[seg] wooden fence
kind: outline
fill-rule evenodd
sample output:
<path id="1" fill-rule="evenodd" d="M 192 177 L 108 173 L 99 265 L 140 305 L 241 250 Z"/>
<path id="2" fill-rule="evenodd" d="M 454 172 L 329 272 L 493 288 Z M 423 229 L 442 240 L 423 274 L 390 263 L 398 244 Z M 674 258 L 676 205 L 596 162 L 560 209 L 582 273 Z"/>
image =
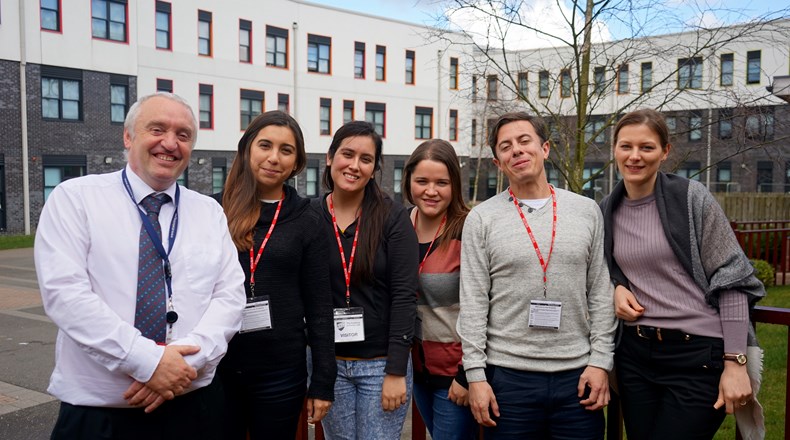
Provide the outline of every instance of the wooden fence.
<path id="1" fill-rule="evenodd" d="M 790 219 L 781 221 L 768 221 L 730 222 L 736 237 L 746 255 L 751 259 L 765 260 L 774 268 L 777 285 L 790 285 Z"/>
<path id="2" fill-rule="evenodd" d="M 780 219 L 790 219 L 790 194 L 780 193 L 714 193 L 714 196 L 722 207 L 729 220 L 734 221 L 768 221 Z"/>

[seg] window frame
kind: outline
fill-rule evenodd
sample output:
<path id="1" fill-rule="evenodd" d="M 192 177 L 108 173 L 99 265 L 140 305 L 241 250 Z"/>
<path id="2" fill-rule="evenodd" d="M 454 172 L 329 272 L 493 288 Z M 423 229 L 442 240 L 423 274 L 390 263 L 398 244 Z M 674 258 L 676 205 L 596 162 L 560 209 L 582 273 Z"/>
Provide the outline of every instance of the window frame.
<path id="1" fill-rule="evenodd" d="M 458 57 L 450 57 L 449 85 L 449 89 L 454 90 L 458 90 L 459 86 L 458 75 L 459 71 L 458 66 Z"/>
<path id="2" fill-rule="evenodd" d="M 366 43 L 362 42 L 354 42 L 354 78 L 364 80 L 366 77 Z M 361 64 L 358 64 L 358 61 L 361 61 Z M 361 57 L 357 57 L 361 55 Z"/>
<path id="3" fill-rule="evenodd" d="M 200 130 L 214 130 L 214 99 L 213 85 L 200 83 L 198 86 L 199 90 L 198 115 L 198 124 Z M 204 110 L 203 103 L 203 96 L 207 96 L 209 100 L 208 104 L 209 108 Z M 204 113 L 208 113 L 208 122 L 204 123 L 203 118 L 202 119 Z"/>
<path id="4" fill-rule="evenodd" d="M 539 72 L 539 98 L 546 99 L 550 98 L 550 88 L 549 84 L 550 78 L 548 70 L 543 70 Z"/>
<path id="5" fill-rule="evenodd" d="M 332 121 L 331 114 L 332 102 L 331 98 L 319 98 L 319 134 L 322 136 L 331 136 L 331 119 Z"/>
<path id="6" fill-rule="evenodd" d="M 252 22 L 249 20 L 239 18 L 239 62 L 247 64 L 253 64 L 253 29 Z M 247 31 L 247 45 L 244 45 L 242 39 L 242 31 Z M 246 48 L 247 59 L 245 60 L 242 58 L 243 48 Z"/>
<path id="7" fill-rule="evenodd" d="M 278 105 L 277 109 L 284 112 L 290 114 L 290 94 L 278 93 Z"/>
<path id="8" fill-rule="evenodd" d="M 703 116 L 701 111 L 694 110 L 689 112 L 688 121 L 688 142 L 700 142 L 703 138 Z M 693 121 L 698 121 L 698 124 L 697 124 Z"/>
<path id="9" fill-rule="evenodd" d="M 405 85 L 415 85 L 416 81 L 416 54 L 414 50 L 405 50 Z"/>
<path id="10" fill-rule="evenodd" d="M 111 124 L 123 124 L 124 122 L 130 106 L 129 102 L 130 100 L 128 80 L 128 77 L 120 75 L 110 75 L 110 120 Z M 124 100 L 122 103 L 113 102 L 113 87 L 122 87 Z M 122 118 L 119 120 L 113 120 L 113 109 L 118 106 L 122 106 L 123 109 L 122 114 Z"/>
<path id="11" fill-rule="evenodd" d="M 40 30 L 47 32 L 62 33 L 62 0 L 55 0 L 57 6 L 54 10 L 48 7 L 45 7 L 39 0 L 39 8 Z M 49 13 L 55 13 L 55 29 L 44 27 L 44 15 L 45 11 Z"/>
<path id="12" fill-rule="evenodd" d="M 429 107 L 415 106 L 415 139 L 422 140 L 432 139 L 433 135 L 433 108 Z M 427 131 L 427 137 L 426 134 L 426 129 Z"/>
<path id="13" fill-rule="evenodd" d="M 155 4 L 155 46 L 157 50 L 173 51 L 172 42 L 172 7 L 171 3 L 157 0 Z M 158 21 L 159 14 L 165 15 L 167 19 L 167 29 L 165 30 L 159 28 L 159 19 Z M 160 47 L 158 37 L 160 32 L 166 34 L 167 45 L 164 47 Z"/>
<path id="14" fill-rule="evenodd" d="M 629 76 L 629 63 L 623 63 L 618 67 L 617 72 L 617 86 L 616 90 L 618 95 L 625 95 L 630 93 Z"/>
<path id="15" fill-rule="evenodd" d="M 734 85 L 734 53 L 727 53 L 725 54 L 721 54 L 719 59 L 720 61 L 720 81 L 719 85 L 723 87 L 729 87 Z M 729 75 L 729 82 L 725 84 L 725 75 Z M 726 72 L 725 70 L 725 61 L 729 66 Z"/>
<path id="16" fill-rule="evenodd" d="M 678 58 L 677 63 L 677 89 L 682 90 L 699 90 L 702 88 L 703 78 L 703 62 L 702 57 L 694 57 L 690 58 Z M 682 81 L 685 71 L 687 71 L 688 78 L 685 83 Z"/>
<path id="17" fill-rule="evenodd" d="M 522 71 L 517 74 L 517 89 L 519 96 L 520 100 L 527 100 L 527 95 L 529 90 L 528 79 L 528 71 Z"/>
<path id="18" fill-rule="evenodd" d="M 640 87 L 641 93 L 646 93 L 652 90 L 653 86 L 652 81 L 652 73 L 653 69 L 652 62 L 648 61 L 649 62 L 642 62 L 640 66 Z"/>
<path id="19" fill-rule="evenodd" d="M 92 39 L 104 40 L 105 41 L 128 44 L 129 38 L 129 10 L 127 0 L 91 0 L 91 33 Z M 112 4 L 123 6 L 124 15 L 123 20 L 123 39 L 112 38 L 111 24 L 120 22 L 112 20 Z M 96 20 L 104 22 L 104 36 L 95 35 Z M 96 17 L 95 3 L 104 3 L 104 9 L 105 17 Z"/>
<path id="20" fill-rule="evenodd" d="M 498 78 L 496 74 L 492 75 L 486 75 L 486 101 L 498 101 Z"/>
<path id="21" fill-rule="evenodd" d="M 173 80 L 169 79 L 161 78 L 156 78 L 156 92 L 164 92 L 173 93 L 174 86 L 173 85 Z"/>
<path id="22" fill-rule="evenodd" d="M 197 52 L 198 56 L 213 57 L 213 16 L 212 12 L 202 10 L 198 9 L 197 34 Z M 206 23 L 208 27 L 208 35 L 206 36 L 201 35 L 201 24 Z M 205 40 L 207 47 L 207 52 L 203 53 L 201 47 L 201 42 Z"/>
<path id="23" fill-rule="evenodd" d="M 343 100 L 343 124 L 350 122 L 355 120 L 355 104 L 353 100 Z M 350 118 L 346 118 L 346 112 L 350 110 Z"/>
<path id="24" fill-rule="evenodd" d="M 761 50 L 756 50 L 752 51 L 747 51 L 746 76 L 746 85 L 759 85 L 761 82 L 761 72 L 762 74 L 761 65 Z M 756 72 L 754 72 L 756 79 L 752 76 L 753 72 L 751 70 L 755 62 L 756 60 Z M 752 59 L 754 54 L 756 54 L 756 58 Z"/>
<path id="25" fill-rule="evenodd" d="M 570 69 L 565 68 L 560 71 L 560 98 L 568 98 L 572 96 L 572 81 Z"/>
<path id="26" fill-rule="evenodd" d="M 77 122 L 83 121 L 84 115 L 84 101 L 83 74 L 81 70 L 60 67 L 48 66 L 41 66 L 40 77 L 41 105 L 42 109 L 41 114 L 43 120 L 48 121 Z M 64 118 L 64 101 L 73 102 L 77 102 L 77 118 Z M 45 100 L 57 100 L 58 116 L 56 117 L 45 116 Z M 64 98 L 64 81 L 77 85 L 77 99 L 68 99 Z M 45 80 L 52 81 L 57 81 L 58 92 L 57 97 L 45 96 L 44 89 Z"/>
<path id="27" fill-rule="evenodd" d="M 448 126 L 448 137 L 450 141 L 458 141 L 458 109 L 449 109 Z"/>
<path id="28" fill-rule="evenodd" d="M 379 133 L 383 139 L 386 137 L 386 103 L 374 102 L 365 101 L 365 121 L 366 121 L 374 125 L 374 128 L 378 128 L 379 125 L 381 126 L 381 133 Z M 381 115 L 381 122 L 380 124 L 375 120 L 376 115 Z M 371 114 L 375 117 L 372 122 L 369 117 Z"/>
<path id="29" fill-rule="evenodd" d="M 326 75 L 332 75 L 332 58 L 331 54 L 332 46 L 331 37 L 314 34 L 308 34 L 307 51 L 308 51 L 307 64 L 307 72 L 312 73 Z M 322 58 L 321 53 L 324 46 L 326 49 L 326 58 Z M 311 60 L 311 51 L 314 51 L 315 55 L 315 60 Z M 326 70 L 321 69 L 324 62 L 326 66 Z M 310 65 L 314 63 L 314 67 Z"/>
<path id="30" fill-rule="evenodd" d="M 288 69 L 289 65 L 288 61 L 289 55 L 289 33 L 288 29 L 280 28 L 275 26 L 267 25 L 265 29 L 266 35 L 266 66 L 281 69 Z M 285 51 L 281 53 L 278 49 L 278 42 L 280 39 L 284 40 L 284 45 Z M 283 65 L 278 64 L 278 56 L 282 54 L 283 60 Z M 274 50 L 270 52 L 270 41 Z M 270 53 L 273 62 L 270 63 Z"/>
<path id="31" fill-rule="evenodd" d="M 596 66 L 593 70 L 593 93 L 601 95 L 605 93 L 606 87 L 606 66 Z"/>
<path id="32" fill-rule="evenodd" d="M 257 90 L 247 89 L 240 89 L 239 100 L 239 114 L 240 130 L 244 131 L 254 119 L 265 111 L 265 92 Z M 252 102 L 256 102 L 260 103 L 260 113 L 255 113 L 252 107 Z M 245 108 L 245 101 L 250 104 L 246 110 Z"/>
<path id="33" fill-rule="evenodd" d="M 376 81 L 386 82 L 386 46 L 380 45 L 376 45 L 375 50 L 375 77 Z"/>

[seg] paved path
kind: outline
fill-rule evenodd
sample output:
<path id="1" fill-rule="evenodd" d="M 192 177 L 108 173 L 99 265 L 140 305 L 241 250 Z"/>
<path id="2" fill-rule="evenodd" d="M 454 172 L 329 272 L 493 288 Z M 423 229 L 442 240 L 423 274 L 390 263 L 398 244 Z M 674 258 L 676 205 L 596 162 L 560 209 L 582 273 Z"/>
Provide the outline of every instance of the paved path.
<path id="1" fill-rule="evenodd" d="M 35 273 L 32 248 L 0 251 L 0 440 L 29 440 L 48 439 L 57 417 L 59 402 L 46 393 L 49 377 L 54 366 L 54 350 L 57 328 L 44 313 Z M 411 414 L 409 414 L 403 431 L 402 440 L 411 439 Z"/>

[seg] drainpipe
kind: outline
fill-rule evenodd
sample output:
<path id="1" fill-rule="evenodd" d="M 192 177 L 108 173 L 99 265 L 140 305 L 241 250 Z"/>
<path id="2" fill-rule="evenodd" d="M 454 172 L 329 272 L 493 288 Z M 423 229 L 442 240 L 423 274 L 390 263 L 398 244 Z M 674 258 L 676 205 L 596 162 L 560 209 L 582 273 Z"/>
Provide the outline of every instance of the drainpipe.
<path id="1" fill-rule="evenodd" d="M 20 49 L 20 107 L 22 150 L 21 165 L 22 163 L 23 203 L 24 229 L 25 235 L 30 235 L 31 231 L 30 210 L 30 190 L 29 186 L 30 176 L 28 158 L 29 153 L 28 142 L 27 111 L 26 76 L 26 32 L 24 7 L 25 1 L 23 0 L 19 2 Z"/>
<path id="2" fill-rule="evenodd" d="M 441 67 L 442 59 L 442 51 L 440 48 L 437 52 L 437 121 L 436 125 L 437 127 L 437 131 L 436 138 L 441 139 L 442 137 L 442 128 L 444 119 L 444 115 L 442 111 L 441 91 L 442 89 L 441 83 L 442 79 L 442 71 Z M 416 64 L 414 68 L 416 71 Z"/>
<path id="3" fill-rule="evenodd" d="M 299 121 L 300 119 L 297 113 L 300 108 L 298 98 L 298 73 L 297 62 L 298 56 L 297 47 L 298 22 L 294 21 L 292 24 L 293 34 L 293 50 L 290 52 L 293 53 L 293 109 L 292 111 L 295 119 Z M 293 184 L 295 188 L 298 188 L 298 175 L 293 177 L 294 181 Z"/>

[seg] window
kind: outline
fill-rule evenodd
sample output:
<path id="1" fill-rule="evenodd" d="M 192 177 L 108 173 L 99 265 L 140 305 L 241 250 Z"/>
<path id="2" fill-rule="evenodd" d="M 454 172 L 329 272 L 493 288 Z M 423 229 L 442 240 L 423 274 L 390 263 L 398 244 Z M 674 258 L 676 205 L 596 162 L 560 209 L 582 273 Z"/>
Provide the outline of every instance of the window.
<path id="1" fill-rule="evenodd" d="M 449 110 L 449 141 L 458 141 L 458 111 L 453 109 Z"/>
<path id="2" fill-rule="evenodd" d="M 747 84 L 760 84 L 761 62 L 761 50 L 751 51 L 747 52 Z"/>
<path id="3" fill-rule="evenodd" d="M 198 10 L 198 55 L 211 56 L 212 54 L 212 13 L 206 11 Z"/>
<path id="4" fill-rule="evenodd" d="M 730 54 L 722 54 L 720 57 L 721 68 L 720 77 L 720 86 L 732 86 L 734 83 L 733 72 L 734 74 L 734 56 L 731 52 Z"/>
<path id="5" fill-rule="evenodd" d="M 748 139 L 764 141 L 772 139 L 774 134 L 774 115 L 771 113 L 765 112 L 767 113 L 756 113 L 747 115 L 745 125 L 745 135 Z"/>
<path id="6" fill-rule="evenodd" d="M 226 178 L 227 174 L 227 162 L 225 158 L 212 158 L 212 193 L 218 193 L 223 191 Z"/>
<path id="7" fill-rule="evenodd" d="M 674 173 L 688 179 L 693 180 L 699 181 L 701 173 L 700 170 L 700 162 L 693 161 L 691 162 L 683 162 L 680 166 Z"/>
<path id="8" fill-rule="evenodd" d="M 450 60 L 449 83 L 450 89 L 458 90 L 458 58 L 451 57 Z"/>
<path id="9" fill-rule="evenodd" d="M 619 67 L 618 71 L 617 94 L 627 94 L 629 91 L 629 68 L 628 64 L 623 64 Z"/>
<path id="10" fill-rule="evenodd" d="M 189 168 L 187 167 L 180 176 L 176 179 L 176 183 L 181 186 L 187 188 L 188 188 L 188 174 Z"/>
<path id="11" fill-rule="evenodd" d="M 596 194 L 600 192 L 604 186 L 603 182 L 605 178 L 603 175 L 599 174 L 603 167 L 603 164 L 599 162 L 592 162 L 590 163 L 585 163 L 584 166 L 582 178 L 587 181 L 582 188 L 582 193 L 586 196 L 594 199 Z M 597 175 L 597 178 L 590 178 Z"/>
<path id="12" fill-rule="evenodd" d="M 97 38 L 123 42 L 127 42 L 126 15 L 126 0 L 92 0 L 92 37 Z"/>
<path id="13" fill-rule="evenodd" d="M 757 192 L 773 192 L 773 162 L 769 161 L 757 161 Z"/>
<path id="14" fill-rule="evenodd" d="M 343 103 L 343 125 L 354 120 L 354 101 L 344 100 Z"/>
<path id="15" fill-rule="evenodd" d="M 560 187 L 560 175 L 559 170 L 554 167 L 555 166 L 547 161 L 545 163 L 545 167 L 547 179 L 550 184 L 556 187 Z"/>
<path id="16" fill-rule="evenodd" d="M 40 0 L 40 11 L 41 29 L 46 30 L 57 31 L 61 31 L 60 8 L 60 0 Z"/>
<path id="17" fill-rule="evenodd" d="M 263 112 L 264 106 L 264 92 L 252 90 L 240 89 L 240 129 L 245 130 L 254 119 Z"/>
<path id="18" fill-rule="evenodd" d="M 487 100 L 492 101 L 497 100 L 498 90 L 498 83 L 496 75 L 489 75 L 487 78 Z"/>
<path id="19" fill-rule="evenodd" d="M 432 117 L 433 109 L 426 107 L 416 107 L 415 112 L 415 139 L 430 139 L 432 136 Z"/>
<path id="20" fill-rule="evenodd" d="M 700 89 L 702 86 L 702 57 L 696 57 L 694 58 L 684 58 L 678 59 L 678 89 Z"/>
<path id="21" fill-rule="evenodd" d="M 402 200 L 402 181 L 403 177 L 404 161 L 398 160 L 394 162 L 393 173 L 393 192 L 398 200 Z"/>
<path id="22" fill-rule="evenodd" d="M 308 34 L 308 71 L 318 73 L 329 74 L 331 69 L 330 60 L 331 38 L 317 35 Z"/>
<path id="23" fill-rule="evenodd" d="M 517 77 L 519 98 L 523 100 L 527 100 L 528 86 L 528 76 L 527 72 L 519 72 Z"/>
<path id="24" fill-rule="evenodd" d="M 331 135 L 331 99 L 325 98 L 320 98 L 320 112 L 319 116 L 320 134 L 323 135 Z"/>
<path id="25" fill-rule="evenodd" d="M 539 98 L 549 98 L 549 71 L 539 71 Z"/>
<path id="26" fill-rule="evenodd" d="M 267 66 L 287 68 L 287 53 L 288 31 L 289 30 L 266 25 L 266 62 Z"/>
<path id="27" fill-rule="evenodd" d="M 606 122 L 605 117 L 597 116 L 591 116 L 584 128 L 585 134 L 585 142 L 589 143 L 592 142 L 598 144 L 604 144 L 606 137 L 605 128 Z"/>
<path id="28" fill-rule="evenodd" d="M 278 94 L 278 110 L 286 113 L 290 113 L 289 96 L 288 94 Z"/>
<path id="29" fill-rule="evenodd" d="M 155 26 L 156 32 L 155 37 L 157 49 L 170 50 L 171 48 L 171 3 L 160 1 L 156 1 L 155 10 Z"/>
<path id="30" fill-rule="evenodd" d="M 358 79 L 365 79 L 365 42 L 355 42 L 354 61 L 354 77 Z"/>
<path id="31" fill-rule="evenodd" d="M 386 104 L 382 103 L 366 102 L 365 107 L 365 120 L 373 125 L 375 130 L 383 137 L 385 136 L 386 124 L 385 125 Z"/>
<path id="32" fill-rule="evenodd" d="M 252 25 L 251 21 L 240 19 L 239 22 L 239 62 L 252 63 Z"/>
<path id="33" fill-rule="evenodd" d="M 718 112 L 719 117 L 718 124 L 719 139 L 731 139 L 733 130 L 732 117 L 732 109 L 720 109 Z"/>
<path id="34" fill-rule="evenodd" d="M 213 129 L 213 85 L 199 84 L 199 125 L 201 129 Z"/>
<path id="35" fill-rule="evenodd" d="M 156 88 L 157 92 L 164 92 L 173 93 L 173 81 L 168 79 L 165 79 L 157 78 L 156 83 Z"/>
<path id="36" fill-rule="evenodd" d="M 652 62 L 642 62 L 641 65 L 641 93 L 647 93 L 652 87 Z"/>
<path id="37" fill-rule="evenodd" d="M 698 141 L 702 139 L 702 117 L 701 112 L 697 111 L 692 111 L 689 117 L 688 126 L 689 131 L 688 134 L 688 141 Z"/>
<path id="38" fill-rule="evenodd" d="M 497 191 L 498 175 L 498 171 L 495 169 L 489 169 L 486 182 L 486 198 L 490 198 L 496 195 Z"/>
<path id="39" fill-rule="evenodd" d="M 473 75 L 472 78 L 472 82 L 471 91 L 472 97 L 471 95 L 472 102 L 476 102 L 477 100 L 477 96 L 478 88 L 477 79 L 478 81 L 477 75 Z"/>
<path id="40" fill-rule="evenodd" d="M 593 80 L 594 89 L 593 87 L 593 93 L 602 94 L 605 90 L 605 84 L 606 78 L 605 71 L 605 67 L 601 66 L 594 67 Z"/>
<path id="41" fill-rule="evenodd" d="M 80 120 L 82 116 L 82 101 L 81 97 L 82 71 L 57 67 L 41 66 L 41 75 L 42 117 L 46 119 L 75 120 Z"/>
<path id="42" fill-rule="evenodd" d="M 675 134 L 677 130 L 677 120 L 675 116 L 665 116 L 665 121 L 667 125 L 670 136 L 671 135 Z"/>
<path id="43" fill-rule="evenodd" d="M 128 78 L 120 75 L 111 75 L 110 80 L 110 96 L 111 118 L 111 122 L 116 123 L 123 123 L 125 119 L 128 108 L 128 104 L 129 100 L 128 95 Z"/>
<path id="44" fill-rule="evenodd" d="M 474 146 L 477 144 L 477 121 L 478 120 L 474 119 L 471 122 L 471 145 Z"/>
<path id="45" fill-rule="evenodd" d="M 308 197 L 315 197 L 319 195 L 319 161 L 314 159 L 308 160 L 306 170 L 306 174 L 305 195 Z"/>
<path id="46" fill-rule="evenodd" d="M 377 45 L 376 48 L 375 64 L 376 74 L 376 80 L 381 81 L 386 81 L 386 47 Z"/>
<path id="47" fill-rule="evenodd" d="M 405 83 L 411 85 L 415 84 L 415 52 L 410 50 L 406 50 L 405 67 Z"/>
<path id="48" fill-rule="evenodd" d="M 716 191 L 721 192 L 730 192 L 730 187 L 732 182 L 732 178 L 731 163 L 728 161 L 719 163 L 717 166 L 716 183 Z"/>
<path id="49" fill-rule="evenodd" d="M 87 174 L 86 159 L 85 155 L 42 155 L 43 169 L 43 194 L 45 203 L 50 194 L 58 184 L 69 179 L 86 175 Z"/>
<path id="50" fill-rule="evenodd" d="M 566 98 L 571 96 L 571 89 L 572 87 L 570 70 L 564 69 L 560 72 L 561 84 L 561 97 Z"/>

